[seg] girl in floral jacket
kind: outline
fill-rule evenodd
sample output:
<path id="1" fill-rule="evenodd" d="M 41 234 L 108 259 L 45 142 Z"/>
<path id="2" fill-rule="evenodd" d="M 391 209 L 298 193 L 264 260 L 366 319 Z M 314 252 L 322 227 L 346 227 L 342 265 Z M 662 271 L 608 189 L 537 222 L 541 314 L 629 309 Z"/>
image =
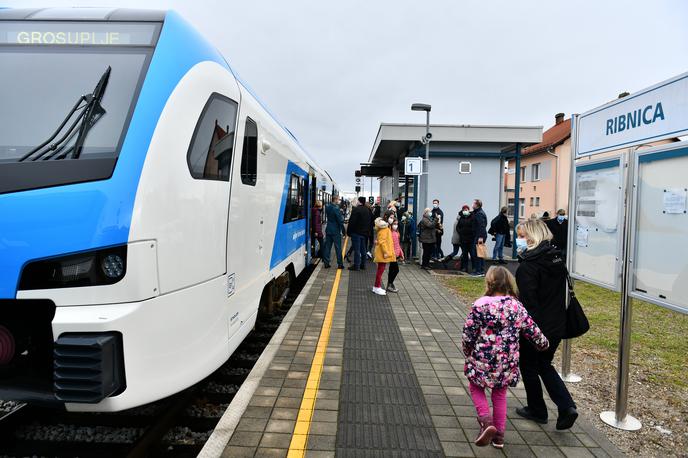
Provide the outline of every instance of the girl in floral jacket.
<path id="1" fill-rule="evenodd" d="M 506 400 L 507 388 L 516 386 L 519 379 L 519 336 L 521 335 L 534 344 L 538 350 L 548 349 L 549 342 L 522 305 L 516 298 L 518 293 L 513 275 L 506 268 L 499 266 L 491 266 L 485 277 L 486 293 L 474 303 L 464 325 L 462 344 L 466 359 L 464 372 L 470 383 L 470 393 L 477 411 L 480 431 L 475 441 L 476 445 L 484 446 L 490 443 L 497 448 L 503 448 L 506 417 Z M 485 393 L 485 388 L 490 388 L 493 407 L 493 417 L 490 416 L 489 406 Z"/>

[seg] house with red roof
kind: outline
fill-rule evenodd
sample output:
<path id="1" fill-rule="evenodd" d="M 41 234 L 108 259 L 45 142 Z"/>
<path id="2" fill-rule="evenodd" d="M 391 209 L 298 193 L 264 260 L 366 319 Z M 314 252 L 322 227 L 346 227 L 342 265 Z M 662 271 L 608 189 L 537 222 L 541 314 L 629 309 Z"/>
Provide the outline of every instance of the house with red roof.
<path id="1" fill-rule="evenodd" d="M 513 160 L 509 161 L 506 168 L 504 183 L 505 202 L 507 202 L 509 218 L 513 220 L 516 173 L 520 173 L 519 219 L 528 218 L 534 215 L 540 218 L 546 211 L 552 218 L 559 208 L 565 209 L 568 215 L 568 208 L 571 153 L 571 118 L 564 119 L 564 113 L 557 113 L 555 117 L 555 124 L 543 133 L 542 142 L 523 149 L 520 166 L 520 170 L 515 170 Z"/>

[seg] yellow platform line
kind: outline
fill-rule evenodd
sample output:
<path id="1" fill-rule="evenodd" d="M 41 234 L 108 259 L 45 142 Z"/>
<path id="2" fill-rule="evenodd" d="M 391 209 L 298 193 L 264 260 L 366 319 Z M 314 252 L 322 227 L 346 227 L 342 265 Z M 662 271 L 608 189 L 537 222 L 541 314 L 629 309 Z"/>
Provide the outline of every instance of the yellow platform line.
<path id="1" fill-rule="evenodd" d="M 342 269 L 337 269 L 333 286 L 331 291 L 323 324 L 312 363 L 309 373 L 305 390 L 300 407 L 293 435 L 291 441 L 287 457 L 291 458 L 304 457 L 308 441 L 317 394 L 319 387 L 330 336 L 331 328 L 338 290 L 342 273 Z M 346 252 L 346 247 L 348 239 L 345 238 L 342 249 L 342 257 Z"/>

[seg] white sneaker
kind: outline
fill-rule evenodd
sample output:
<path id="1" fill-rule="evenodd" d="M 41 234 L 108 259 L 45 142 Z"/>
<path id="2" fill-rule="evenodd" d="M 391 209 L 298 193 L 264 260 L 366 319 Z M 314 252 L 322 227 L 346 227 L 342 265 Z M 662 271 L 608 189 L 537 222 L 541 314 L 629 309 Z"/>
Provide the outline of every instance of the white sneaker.
<path id="1" fill-rule="evenodd" d="M 373 287 L 372 290 L 373 293 L 383 296 L 386 295 L 386 291 L 383 288 Z"/>

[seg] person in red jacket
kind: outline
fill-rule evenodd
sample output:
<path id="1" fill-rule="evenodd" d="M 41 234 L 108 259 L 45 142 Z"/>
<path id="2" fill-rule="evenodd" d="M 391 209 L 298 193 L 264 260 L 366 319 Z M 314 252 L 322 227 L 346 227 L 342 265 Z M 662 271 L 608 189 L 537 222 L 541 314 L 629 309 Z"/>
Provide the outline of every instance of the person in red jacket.
<path id="1" fill-rule="evenodd" d="M 317 240 L 318 244 L 318 248 L 316 252 L 313 257 L 322 258 L 323 242 L 324 237 L 322 229 L 322 202 L 318 200 L 317 202 L 316 200 L 314 206 L 311 210 L 311 218 L 312 224 L 311 229 L 314 240 Z"/>

